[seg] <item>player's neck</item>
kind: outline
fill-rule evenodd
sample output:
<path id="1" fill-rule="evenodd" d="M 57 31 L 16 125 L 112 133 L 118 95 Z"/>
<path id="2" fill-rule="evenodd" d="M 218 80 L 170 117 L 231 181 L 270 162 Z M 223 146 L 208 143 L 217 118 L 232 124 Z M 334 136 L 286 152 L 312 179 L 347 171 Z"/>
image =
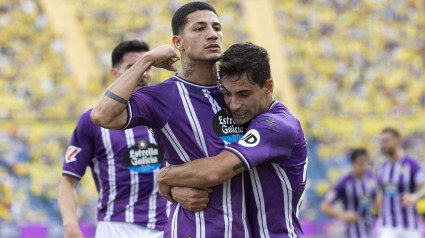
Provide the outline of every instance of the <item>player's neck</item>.
<path id="1" fill-rule="evenodd" d="M 360 180 L 364 178 L 362 177 L 364 177 L 366 173 L 353 172 L 353 176 L 357 179 L 361 179 Z"/>
<path id="2" fill-rule="evenodd" d="M 217 68 L 215 63 L 209 62 L 182 61 L 182 67 L 179 72 L 178 75 L 182 78 L 188 81 L 201 85 L 213 85 L 217 84 Z"/>
<path id="3" fill-rule="evenodd" d="M 403 150 L 400 148 L 399 148 L 395 150 L 395 152 L 389 155 L 388 154 L 388 158 L 392 164 L 393 163 L 394 163 L 401 159 L 403 155 Z"/>

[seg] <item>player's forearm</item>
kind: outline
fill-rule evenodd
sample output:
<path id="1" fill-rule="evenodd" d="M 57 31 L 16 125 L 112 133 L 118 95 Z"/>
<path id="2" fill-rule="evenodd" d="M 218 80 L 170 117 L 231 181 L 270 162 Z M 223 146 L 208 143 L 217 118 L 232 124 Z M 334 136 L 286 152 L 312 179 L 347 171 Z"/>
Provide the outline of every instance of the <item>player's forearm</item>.
<path id="1" fill-rule="evenodd" d="M 322 213 L 326 214 L 327 215 L 332 217 L 341 219 L 343 215 L 343 212 L 339 210 L 334 209 L 332 205 L 328 202 L 323 202 L 320 208 Z"/>
<path id="2" fill-rule="evenodd" d="M 71 226 L 78 226 L 78 219 L 76 213 L 77 208 L 78 204 L 78 199 L 75 187 L 72 184 L 65 180 L 62 180 L 59 187 L 58 194 L 58 204 L 62 218 L 64 227 Z"/>
<path id="3" fill-rule="evenodd" d="M 246 169 L 237 156 L 231 152 L 227 151 L 223 151 L 219 155 L 212 157 L 197 159 L 181 165 L 171 166 L 162 169 L 158 178 L 159 183 L 164 183 L 170 186 L 191 187 L 201 189 L 221 184 L 242 172 Z"/>
<path id="4" fill-rule="evenodd" d="M 126 111 L 127 103 L 135 89 L 138 81 L 145 71 L 148 70 L 152 63 L 151 57 L 147 54 L 146 54 L 138 60 L 135 64 L 110 85 L 95 107 L 93 109 L 91 113 L 91 119 L 95 125 L 107 128 L 121 129 L 126 120 Z M 122 116 L 123 120 L 119 120 Z"/>
<path id="5" fill-rule="evenodd" d="M 213 170 L 211 166 L 214 166 L 208 160 L 212 158 L 203 158 L 201 159 L 195 160 L 181 165 L 169 166 L 163 169 L 160 173 L 158 179 L 158 183 L 164 183 L 170 186 L 188 187 L 197 188 L 201 189 L 209 187 L 222 183 L 212 176 Z M 199 162 L 203 159 L 202 163 Z"/>

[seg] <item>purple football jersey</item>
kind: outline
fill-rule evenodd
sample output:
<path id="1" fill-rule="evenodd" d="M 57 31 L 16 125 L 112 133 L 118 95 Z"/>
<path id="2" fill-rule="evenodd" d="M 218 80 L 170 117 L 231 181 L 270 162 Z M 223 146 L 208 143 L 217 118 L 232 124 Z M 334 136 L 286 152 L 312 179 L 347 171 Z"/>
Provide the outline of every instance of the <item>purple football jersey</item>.
<path id="1" fill-rule="evenodd" d="M 243 129 L 235 124 L 230 114 L 226 110 L 222 94 L 217 85 L 207 86 L 198 85 L 184 80 L 176 76 L 165 81 L 139 90 L 133 94 L 129 101 L 128 112 L 128 120 L 126 128 L 142 125 L 151 126 L 155 138 L 166 160 L 173 165 L 181 164 L 195 159 L 218 155 L 230 142 L 237 141 L 243 134 Z M 169 221 L 163 237 L 196 237 L 200 238 L 207 237 L 250 237 L 250 229 L 246 217 L 243 175 L 239 175 L 221 185 L 213 186 L 208 207 L 203 211 L 194 213 L 184 209 L 177 203 L 172 204 Z"/>
<path id="2" fill-rule="evenodd" d="M 332 203 L 338 200 L 342 201 L 344 210 L 348 210 L 357 212 L 359 218 L 357 223 L 351 224 L 345 224 L 345 237 L 354 238 L 371 238 L 373 234 L 372 233 L 373 220 L 372 211 L 372 204 L 376 197 L 377 187 L 376 179 L 371 171 L 368 171 L 362 179 L 358 179 L 352 174 L 348 175 L 340 180 L 334 188 L 325 195 L 325 200 Z"/>
<path id="3" fill-rule="evenodd" d="M 422 230 L 421 219 L 414 206 L 402 207 L 401 202 L 401 193 L 412 193 L 416 191 L 417 185 L 424 182 L 424 173 L 420 166 L 418 161 L 407 156 L 404 156 L 403 158 L 394 163 L 386 161 L 378 168 L 378 179 L 379 185 L 383 192 L 383 200 L 380 214 L 378 220 L 378 225 L 381 227 L 389 227 L 413 230 Z"/>
<path id="4" fill-rule="evenodd" d="M 132 162 L 137 162 L 147 157 L 137 155 L 150 153 L 151 158 L 153 154 L 152 150 L 156 147 L 154 139 L 147 127 L 139 127 L 123 131 L 105 129 L 97 126 L 92 123 L 89 110 L 81 116 L 72 135 L 63 165 L 63 173 L 80 179 L 85 173 L 87 166 L 91 168 L 92 173 L 99 196 L 98 207 L 98 221 L 118 221 L 135 223 L 153 229 L 164 230 L 168 219 L 167 214 L 167 201 L 158 194 L 157 179 L 161 163 L 160 159 L 154 168 L 150 171 L 140 171 L 141 165 L 131 166 Z"/>
<path id="5" fill-rule="evenodd" d="M 254 118 L 248 127 L 246 134 L 236 143 L 229 145 L 226 149 L 236 154 L 241 160 L 249 171 L 245 172 L 248 181 L 246 186 L 248 210 L 253 237 L 304 237 L 298 218 L 299 209 L 302 202 L 307 177 L 306 173 L 307 163 L 307 151 L 305 138 L 299 120 L 284 106 L 275 100 L 266 113 L 261 114 Z"/>

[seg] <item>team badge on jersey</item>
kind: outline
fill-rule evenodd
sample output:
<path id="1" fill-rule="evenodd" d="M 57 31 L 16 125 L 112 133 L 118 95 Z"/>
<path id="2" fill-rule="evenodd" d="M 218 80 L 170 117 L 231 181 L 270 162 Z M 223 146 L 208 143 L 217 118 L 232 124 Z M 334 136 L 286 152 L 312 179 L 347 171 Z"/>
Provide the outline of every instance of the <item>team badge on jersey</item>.
<path id="1" fill-rule="evenodd" d="M 78 147 L 70 145 L 67 150 L 66 153 L 65 158 L 65 162 L 68 163 L 78 160 L 76 158 L 76 156 L 82 149 Z"/>
<path id="2" fill-rule="evenodd" d="M 240 139 L 238 143 L 242 145 L 242 146 L 249 147 L 254 147 L 258 145 L 260 141 L 260 135 L 258 131 L 254 129 L 251 129 Z"/>
<path id="3" fill-rule="evenodd" d="M 160 167 L 162 163 L 163 156 L 161 152 L 156 144 L 149 143 L 144 140 L 141 140 L 135 145 L 131 147 L 125 152 L 123 160 L 124 164 L 131 170 L 141 173 L 148 173 Z"/>
<path id="4" fill-rule="evenodd" d="M 243 136 L 246 129 L 244 126 L 239 126 L 241 125 L 236 124 L 232 117 L 230 112 L 226 109 L 223 109 L 218 112 L 217 112 L 213 118 L 212 124 L 214 131 L 217 135 L 218 136 L 225 141 L 231 143 L 236 142 Z"/>

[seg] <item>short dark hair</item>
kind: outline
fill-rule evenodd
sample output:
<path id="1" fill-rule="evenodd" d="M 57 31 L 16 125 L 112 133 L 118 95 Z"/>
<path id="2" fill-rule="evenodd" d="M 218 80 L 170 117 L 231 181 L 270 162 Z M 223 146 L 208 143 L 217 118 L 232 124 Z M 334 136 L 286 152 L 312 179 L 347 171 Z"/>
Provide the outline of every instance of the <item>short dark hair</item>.
<path id="1" fill-rule="evenodd" d="M 146 42 L 137 40 L 133 40 L 129 41 L 124 41 L 118 44 L 114 49 L 112 53 L 112 67 L 115 67 L 119 65 L 122 61 L 125 54 L 131 52 L 140 52 L 149 51 L 149 46 Z"/>
<path id="2" fill-rule="evenodd" d="M 187 22 L 187 15 L 199 10 L 208 10 L 214 12 L 217 16 L 217 13 L 213 6 L 205 2 L 204 2 L 194 1 L 196 2 L 191 2 L 184 5 L 179 8 L 174 14 L 172 18 L 172 27 L 173 35 L 177 35 L 181 33 L 181 32 L 184 28 Z"/>
<path id="3" fill-rule="evenodd" d="M 219 67 L 219 75 L 221 79 L 227 76 L 238 75 L 242 75 L 243 73 L 247 73 L 247 76 L 251 83 L 257 84 L 262 88 L 265 84 L 266 80 L 271 78 L 270 60 L 267 52 L 265 48 L 261 47 L 249 42 L 244 43 L 239 43 L 235 44 L 230 47 L 224 52 L 220 61 L 221 63 Z"/>
<path id="4" fill-rule="evenodd" d="M 362 148 L 356 148 L 358 149 L 353 149 L 350 154 L 350 159 L 351 163 L 355 162 L 356 159 L 361 156 L 367 156 L 367 154 L 368 154 L 366 149 Z"/>
<path id="5" fill-rule="evenodd" d="M 386 127 L 388 128 L 384 128 L 381 132 L 381 134 L 385 133 L 389 133 L 395 138 L 400 139 L 401 137 L 400 133 L 395 129 L 390 127 Z"/>

